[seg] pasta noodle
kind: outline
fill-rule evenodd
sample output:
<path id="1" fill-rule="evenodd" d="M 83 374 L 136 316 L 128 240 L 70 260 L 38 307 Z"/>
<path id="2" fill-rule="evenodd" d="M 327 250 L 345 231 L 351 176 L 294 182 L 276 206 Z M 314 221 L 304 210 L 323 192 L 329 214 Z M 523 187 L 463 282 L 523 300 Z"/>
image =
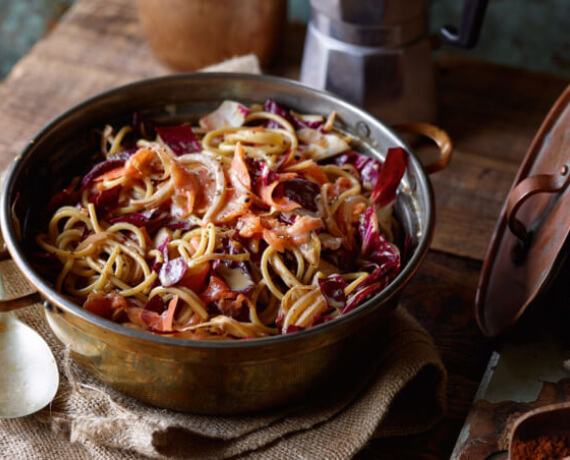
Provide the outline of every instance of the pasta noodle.
<path id="1" fill-rule="evenodd" d="M 290 112 L 272 101 L 249 107 L 227 100 L 217 110 L 201 118 L 197 125 L 106 127 L 102 130 L 98 161 L 87 174 L 73 180 L 65 190 L 55 194 L 46 208 L 46 227 L 35 239 L 41 250 L 59 263 L 61 270 L 53 280 L 56 289 L 91 312 L 129 327 L 175 337 L 210 340 L 251 338 L 296 332 L 347 314 L 389 284 L 400 271 L 400 252 L 394 238 L 399 232 L 392 211 L 398 185 L 405 170 L 407 155 L 401 148 L 389 149 L 384 164 L 354 150 L 350 138 L 333 127 L 338 116 L 333 112 L 327 118 Z"/>

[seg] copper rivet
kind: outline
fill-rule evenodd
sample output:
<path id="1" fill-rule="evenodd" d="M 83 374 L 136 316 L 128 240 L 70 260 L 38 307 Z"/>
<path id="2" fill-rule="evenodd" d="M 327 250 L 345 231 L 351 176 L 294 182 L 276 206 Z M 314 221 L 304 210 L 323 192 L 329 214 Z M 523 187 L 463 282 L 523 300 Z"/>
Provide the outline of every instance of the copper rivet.
<path id="1" fill-rule="evenodd" d="M 410 189 L 412 193 L 415 193 L 417 190 L 417 184 L 416 177 L 412 175 L 411 177 L 410 175 Z"/>
<path id="2" fill-rule="evenodd" d="M 361 137 L 368 138 L 370 135 L 370 129 L 368 125 L 364 122 L 359 120 L 356 124 L 356 128 L 357 134 Z"/>
<path id="3" fill-rule="evenodd" d="M 560 174 L 563 176 L 564 176 L 568 173 L 569 169 L 570 169 L 568 164 L 564 164 L 561 168 L 560 170 Z"/>

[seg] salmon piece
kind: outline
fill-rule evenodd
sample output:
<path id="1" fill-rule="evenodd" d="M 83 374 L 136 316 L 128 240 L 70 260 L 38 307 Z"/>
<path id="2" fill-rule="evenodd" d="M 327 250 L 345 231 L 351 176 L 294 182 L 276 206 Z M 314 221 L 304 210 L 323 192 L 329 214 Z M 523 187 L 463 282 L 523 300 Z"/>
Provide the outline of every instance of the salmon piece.
<path id="1" fill-rule="evenodd" d="M 251 190 L 251 178 L 247 166 L 245 162 L 245 152 L 240 142 L 238 142 L 235 149 L 234 156 L 232 160 L 231 167 L 231 177 L 233 183 L 236 180 L 248 190 Z"/>
<path id="2" fill-rule="evenodd" d="M 179 295 L 174 295 L 170 301 L 167 310 L 161 315 L 161 319 L 158 330 L 164 332 L 168 332 L 173 330 L 173 326 L 174 316 L 178 303 L 179 299 Z"/>
<path id="3" fill-rule="evenodd" d="M 263 227 L 259 216 L 251 212 L 248 212 L 243 215 L 239 217 L 236 227 L 241 237 L 251 238 L 262 233 Z"/>
<path id="4" fill-rule="evenodd" d="M 130 307 L 126 309 L 128 317 L 129 322 L 131 322 L 142 327 L 157 330 L 158 324 L 160 323 L 161 319 L 160 315 L 157 312 L 138 307 Z"/>
<path id="5" fill-rule="evenodd" d="M 125 298 L 118 294 L 114 293 L 110 293 L 106 294 L 91 292 L 84 303 L 83 308 L 99 316 L 107 319 L 111 319 L 115 311 L 121 309 L 125 309 L 128 307 L 128 303 Z"/>
<path id="6" fill-rule="evenodd" d="M 347 178 L 342 176 L 337 178 L 332 186 L 330 187 L 328 195 L 329 199 L 336 198 L 346 191 L 353 187 L 352 182 Z"/>
<path id="7" fill-rule="evenodd" d="M 248 212 L 251 205 L 251 199 L 249 193 L 245 193 L 241 190 L 235 188 L 226 189 L 224 203 L 217 213 L 211 218 L 211 221 L 217 224 L 229 222 Z"/>
<path id="8" fill-rule="evenodd" d="M 189 240 L 189 243 L 195 251 L 197 251 L 199 247 L 201 242 L 201 238 L 197 236 L 194 237 Z"/>
<path id="9" fill-rule="evenodd" d="M 302 206 L 300 204 L 285 197 L 274 198 L 273 194 L 277 186 L 281 183 L 293 178 L 297 178 L 299 174 L 293 173 L 284 173 L 276 175 L 278 179 L 267 185 L 261 183 L 259 186 L 258 194 L 261 199 L 266 205 L 270 206 L 279 211 L 285 212 L 289 212 Z"/>
<path id="10" fill-rule="evenodd" d="M 196 293 L 201 292 L 204 288 L 206 283 L 207 277 L 210 272 L 210 264 L 211 263 L 207 262 L 196 267 L 188 268 L 185 273 L 182 279 L 178 283 L 178 285 L 186 287 Z"/>
<path id="11" fill-rule="evenodd" d="M 286 232 L 288 239 L 293 245 L 298 246 L 309 241 L 311 232 L 319 229 L 323 227 L 323 223 L 322 219 L 308 216 L 299 216 L 291 226 L 287 227 Z"/>
<path id="12" fill-rule="evenodd" d="M 284 252 L 286 240 L 284 235 L 279 236 L 280 233 L 278 229 L 285 226 L 275 218 L 267 217 L 261 217 L 251 212 L 248 212 L 239 218 L 236 227 L 238 229 L 240 236 L 247 238 L 261 237 L 271 246 L 279 252 Z"/>
<path id="13" fill-rule="evenodd" d="M 222 299 L 229 298 L 234 298 L 238 295 L 229 289 L 227 284 L 219 277 L 215 275 L 211 275 L 209 283 L 206 289 L 200 294 L 200 298 L 206 305 L 211 302 L 215 302 Z"/>
<path id="14" fill-rule="evenodd" d="M 126 309 L 129 321 L 145 328 L 160 332 L 170 332 L 173 330 L 174 322 L 174 316 L 178 304 L 179 298 L 176 294 L 170 301 L 166 310 L 160 314 L 154 311 L 136 307 L 130 307 Z"/>
<path id="15" fill-rule="evenodd" d="M 308 176 L 316 181 L 321 186 L 326 183 L 330 182 L 329 178 L 323 170 L 318 164 L 311 160 L 310 161 L 310 165 L 302 171 L 303 175 Z"/>
<path id="16" fill-rule="evenodd" d="M 312 231 L 319 229 L 323 227 L 323 223 L 321 219 L 308 216 L 298 216 L 292 226 L 288 225 L 273 217 L 263 217 L 257 216 L 252 213 L 246 215 L 241 217 L 237 225 L 240 235 L 244 237 L 249 238 L 259 235 L 274 249 L 279 252 L 284 252 L 289 245 L 298 246 L 309 241 Z"/>
<path id="17" fill-rule="evenodd" d="M 206 304 L 214 302 L 218 308 L 224 315 L 235 318 L 239 317 L 242 313 L 245 307 L 249 308 L 253 308 L 253 307 L 249 299 L 241 293 L 231 290 L 229 286 L 220 278 L 212 274 L 207 288 L 200 295 L 201 300 Z"/>
<path id="18" fill-rule="evenodd" d="M 95 179 L 96 181 L 111 180 L 124 176 L 131 178 L 141 178 L 153 172 L 153 167 L 152 162 L 156 154 L 157 153 L 148 148 L 140 148 L 125 162 L 124 166 L 111 170 L 106 173 L 99 176 Z"/>
<path id="19" fill-rule="evenodd" d="M 217 213 L 210 219 L 215 223 L 226 223 L 248 212 L 252 202 L 251 185 L 251 178 L 245 162 L 245 152 L 240 143 L 237 142 L 230 170 L 226 172 L 226 180 L 233 186 L 230 188 L 226 188 L 224 203 Z"/>
<path id="20" fill-rule="evenodd" d="M 279 252 L 284 252 L 286 248 L 287 239 L 285 235 L 281 232 L 271 230 L 267 229 L 263 229 L 262 234 L 264 240 L 274 249 Z"/>
<path id="21" fill-rule="evenodd" d="M 214 199 L 216 191 L 216 182 L 208 168 L 197 163 L 196 166 L 190 169 L 196 180 L 198 185 L 198 191 L 194 207 L 194 212 L 201 215 L 207 211 Z"/>
<path id="22" fill-rule="evenodd" d="M 172 196 L 173 208 L 173 214 L 182 218 L 187 217 L 192 214 L 198 193 L 199 193 L 199 185 L 196 177 L 193 173 L 183 166 L 173 161 L 171 172 L 171 176 L 173 181 L 175 194 Z"/>

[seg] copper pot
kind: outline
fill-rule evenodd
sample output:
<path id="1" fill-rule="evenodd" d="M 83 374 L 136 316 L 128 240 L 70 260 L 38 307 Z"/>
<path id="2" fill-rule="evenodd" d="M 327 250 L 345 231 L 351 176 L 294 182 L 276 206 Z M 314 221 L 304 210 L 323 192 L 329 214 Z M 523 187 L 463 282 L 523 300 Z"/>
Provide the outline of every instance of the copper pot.
<path id="1" fill-rule="evenodd" d="M 255 53 L 262 63 L 267 63 L 276 53 L 287 17 L 287 0 L 225 0 L 221 1 L 203 0 L 137 0 L 138 12 L 143 31 L 152 50 L 159 59 L 173 68 L 184 70 L 195 70 L 233 57 L 250 53 Z"/>
<path id="2" fill-rule="evenodd" d="M 431 186 L 425 169 L 407 144 L 389 128 L 365 112 L 329 94 L 312 89 L 291 81 L 271 77 L 233 74 L 196 74 L 147 80 L 110 91 L 76 106 L 51 122 L 32 140 L 13 164 L 7 176 L 2 197 L 0 219 L 7 246 L 15 262 L 44 299 L 46 319 L 53 332 L 71 351 L 72 359 L 110 387 L 157 406 L 196 413 L 236 413 L 263 409 L 293 401 L 325 381 L 330 382 L 373 341 L 383 317 L 395 307 L 399 295 L 419 266 L 428 249 L 434 225 L 434 200 Z M 235 99 L 247 104 L 263 101 L 269 97 L 280 103 L 299 112 L 327 114 L 336 110 L 342 123 L 338 126 L 358 139 L 363 151 L 380 159 L 390 146 L 404 146 L 410 153 L 409 163 L 394 210 L 404 230 L 412 239 L 410 255 L 396 279 L 383 291 L 343 317 L 298 333 L 251 340 L 214 342 L 169 338 L 127 328 L 94 315 L 74 304 L 54 290 L 50 282 L 40 276 L 25 253 L 39 225 L 37 216 L 49 197 L 48 192 L 59 178 L 76 176 L 79 167 L 89 161 L 88 138 L 93 128 L 130 121 L 133 112 L 141 112 L 146 117 L 172 123 L 195 119 L 218 106 L 223 99 Z M 424 132 L 438 143 L 442 152 L 439 160 L 426 169 L 439 170 L 448 162 L 451 145 L 446 134 L 430 125 L 413 125 L 411 130 Z"/>

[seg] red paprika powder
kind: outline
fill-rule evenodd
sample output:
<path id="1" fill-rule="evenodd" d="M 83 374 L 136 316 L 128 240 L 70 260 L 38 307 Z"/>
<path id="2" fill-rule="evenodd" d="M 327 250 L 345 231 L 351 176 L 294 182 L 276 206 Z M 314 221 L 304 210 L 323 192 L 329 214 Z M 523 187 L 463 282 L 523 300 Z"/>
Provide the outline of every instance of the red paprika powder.
<path id="1" fill-rule="evenodd" d="M 537 437 L 528 439 L 513 439 L 511 446 L 511 460 L 560 460 L 570 456 L 570 434 L 568 435 L 556 435 L 552 436 L 546 435 L 541 435 Z"/>

